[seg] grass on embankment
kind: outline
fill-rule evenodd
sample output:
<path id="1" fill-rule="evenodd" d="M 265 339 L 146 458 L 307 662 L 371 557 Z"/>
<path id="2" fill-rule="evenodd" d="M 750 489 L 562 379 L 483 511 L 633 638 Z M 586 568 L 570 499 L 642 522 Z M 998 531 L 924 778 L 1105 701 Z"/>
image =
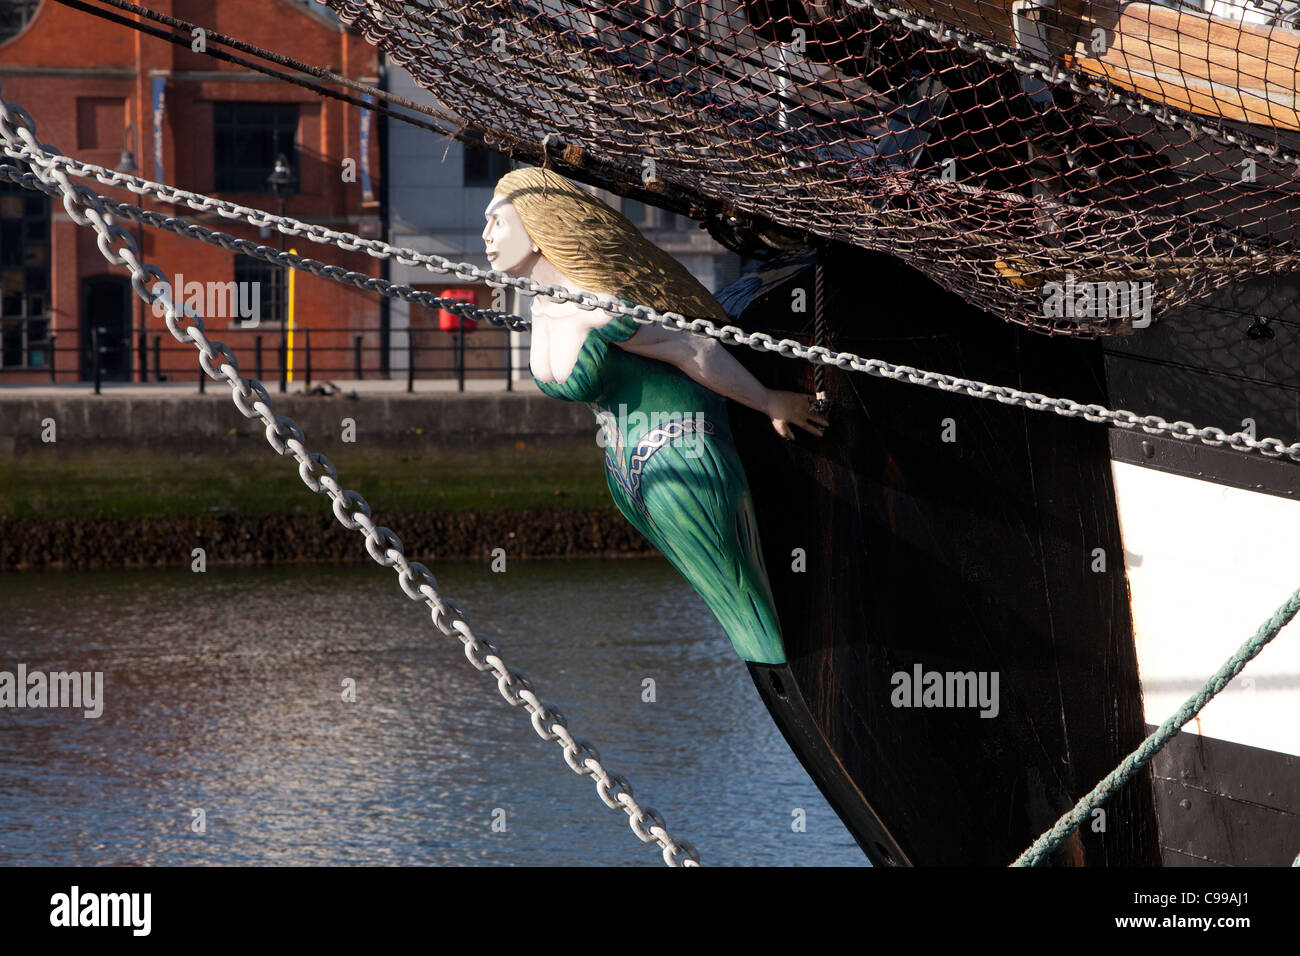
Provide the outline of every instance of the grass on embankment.
<path id="1" fill-rule="evenodd" d="M 137 447 L 81 453 L 42 454 L 37 452 L 0 460 L 0 515 L 15 517 L 128 517 L 236 513 L 244 515 L 301 514 L 329 507 L 324 497 L 310 493 L 298 476 L 297 463 L 264 445 L 229 454 L 222 452 L 200 455 Z M 610 507 L 611 503 L 604 476 L 603 455 L 593 442 L 570 441 L 535 444 L 517 441 L 494 447 L 475 446 L 431 449 L 347 449 L 328 452 L 343 487 L 359 491 L 375 511 L 552 508 L 578 509 Z"/>

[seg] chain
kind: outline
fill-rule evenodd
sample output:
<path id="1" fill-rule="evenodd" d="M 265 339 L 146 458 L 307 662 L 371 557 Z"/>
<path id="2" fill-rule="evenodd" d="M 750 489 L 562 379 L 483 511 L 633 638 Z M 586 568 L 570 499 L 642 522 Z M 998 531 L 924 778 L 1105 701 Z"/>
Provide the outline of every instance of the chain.
<path id="1" fill-rule="evenodd" d="M 881 20 L 898 22 L 912 32 L 922 32 L 945 44 L 954 45 L 967 52 L 977 53 L 998 64 L 1007 65 L 1024 74 L 1036 74 L 1051 85 L 1064 86 L 1081 95 L 1100 98 L 1106 106 L 1122 105 L 1135 114 L 1145 114 L 1167 127 L 1181 127 L 1194 137 L 1207 136 L 1218 143 L 1261 155 L 1280 165 L 1295 165 L 1300 172 L 1300 154 L 1284 149 L 1278 144 L 1265 144 L 1251 136 L 1234 134 L 1223 128 L 1195 119 L 1162 103 L 1158 104 L 1141 97 L 1119 92 L 1112 88 L 1092 81 L 1081 82 L 1077 73 L 1052 66 L 994 43 L 976 38 L 967 33 L 915 15 L 910 11 L 873 0 L 844 0 L 850 7 L 860 10 L 868 7 Z"/>
<path id="2" fill-rule="evenodd" d="M 544 286 L 532 280 L 449 260 L 344 233 L 126 176 L 46 152 L 32 137 L 30 145 L 15 145 L 7 139 L 4 153 L 61 173 L 77 171 L 100 178 L 100 172 L 133 191 L 173 195 L 196 208 L 215 209 L 230 218 L 240 217 L 254 226 L 273 226 L 289 234 L 306 236 L 316 242 L 331 242 L 351 251 L 363 247 L 369 254 L 493 284 L 517 288 L 522 293 L 632 317 L 639 322 L 710 337 L 727 344 L 742 345 L 792 358 L 969 396 L 1124 428 L 1142 427 L 1143 431 L 1235 450 L 1300 461 L 1300 442 L 1288 443 L 1276 438 L 1257 439 L 1245 432 L 1227 433 L 1214 426 L 1199 427 L 1187 421 L 1170 422 L 1157 415 L 1140 416 L 1130 411 L 1074 401 L 862 357 L 851 352 L 836 352 L 819 345 L 807 346 L 790 339 L 775 340 L 765 333 L 748 333 L 733 325 L 718 328 L 711 320 L 659 312 L 647 306 L 634 306 L 589 292 L 575 293 L 561 286 Z M 433 295 L 260 245 L 181 220 L 120 203 L 68 184 L 84 198 L 119 215 L 327 278 L 412 301 L 425 302 Z M 56 195 L 61 189 L 9 166 L 0 166 L 0 176 Z M 527 318 L 474 308 L 473 315 L 513 327 L 528 328 Z M 19 108 L 5 104 L 10 111 L 20 112 Z"/>
<path id="3" fill-rule="evenodd" d="M 101 204 L 115 216 L 140 222 L 163 230 L 370 291 L 435 308 L 441 308 L 463 317 L 523 331 L 531 327 L 528 319 L 427 292 L 259 244 L 182 219 L 98 196 Z M 278 226 L 282 232 L 353 251 L 370 242 L 357 236 L 192 193 L 118 173 L 55 153 L 47 155 L 50 162 L 73 174 L 96 179 L 107 185 L 123 187 L 140 194 L 149 193 L 174 204 L 184 203 L 199 211 L 214 211 L 226 218 L 238 218 L 251 225 L 264 228 Z M 435 272 L 456 272 L 459 266 L 469 266 L 411 250 L 400 250 L 379 242 L 380 252 L 366 249 L 379 258 L 391 258 L 409 266 L 423 264 Z M 61 191 L 34 176 L 23 180 L 21 171 L 7 166 L 6 178 L 57 197 Z M 42 162 L 33 146 L 5 144 L 3 152 L 28 164 Z"/>
<path id="4" fill-rule="evenodd" d="M 445 259 L 335 231 L 127 176 L 46 152 L 32 137 L 29 145 L 15 146 L 6 138 L 5 153 L 57 172 L 76 171 L 99 178 L 99 171 L 134 191 L 173 194 L 196 208 L 216 209 L 231 218 L 239 217 L 256 226 L 272 225 L 287 233 L 336 244 L 351 251 L 361 247 L 373 255 L 499 285 L 515 287 L 527 295 L 575 303 L 587 310 L 598 309 L 629 316 L 644 324 L 654 324 L 792 358 L 970 396 L 1125 428 L 1141 427 L 1145 432 L 1276 457 L 1283 455 L 1300 462 L 1300 442 L 1289 444 L 1275 438 L 1256 439 L 1245 432 L 1227 433 L 1215 426 L 1199 427 L 1187 421 L 1169 422 L 1157 415 L 1139 416 L 1134 412 L 1045 395 L 862 357 L 850 352 L 835 352 L 819 345 L 807 346 L 790 339 L 775 341 L 766 333 L 750 333 L 730 324 L 719 329 L 712 321 L 636 306 L 587 292 L 576 293 L 559 286 L 544 286 L 532 280 Z M 390 296 L 424 303 L 431 294 L 262 246 L 179 219 L 164 216 L 102 197 L 87 189 L 68 185 L 87 201 L 134 220 Z M 528 319 L 476 308 L 472 314 L 497 322 L 528 327 Z M 8 166 L 0 166 L 0 176 L 32 186 L 33 177 Z M 63 190 L 38 179 L 39 187 L 53 195 Z"/>
<path id="5" fill-rule="evenodd" d="M 402 542 L 392 530 L 374 523 L 369 505 L 359 493 L 341 487 L 334 466 L 324 454 L 307 451 L 302 430 L 292 419 L 274 413 L 267 390 L 258 379 L 240 377 L 236 355 L 225 344 L 207 339 L 200 314 L 184 305 L 179 316 L 170 296 L 160 294 L 158 285 L 149 286 L 150 280 L 168 281 L 157 267 L 140 261 L 134 238 L 105 213 L 109 203 L 90 189 L 72 184 L 63 165 L 53 161 L 52 148 L 37 142 L 34 122 L 26 111 L 0 99 L 0 137 L 9 147 L 24 143 L 23 157 L 31 163 L 36 179 L 62 196 L 65 211 L 77 225 L 94 229 L 99 249 L 108 262 L 129 268 L 133 290 L 149 305 L 163 304 L 168 331 L 181 343 L 197 347 L 201 368 L 213 381 L 229 383 L 236 408 L 247 418 L 261 417 L 268 443 L 280 456 L 291 456 L 298 462 L 300 478 L 311 492 L 328 494 L 336 518 L 345 528 L 363 533 L 367 551 L 378 564 L 396 569 L 400 587 L 409 598 L 429 606 L 434 626 L 445 635 L 459 638 L 470 663 L 479 671 L 491 671 L 502 697 L 511 705 L 525 708 L 539 737 L 561 744 L 566 764 L 576 773 L 594 778 L 600 799 L 609 807 L 626 811 L 632 831 L 644 842 L 657 842 L 667 865 L 699 865 L 699 854 L 688 841 L 672 839 L 659 812 L 639 804 L 626 777 L 608 772 L 592 744 L 573 736 L 561 711 L 540 700 L 527 676 L 507 665 L 492 642 L 475 636 L 460 605 L 439 595 L 435 577 L 425 565 L 407 560 Z"/>

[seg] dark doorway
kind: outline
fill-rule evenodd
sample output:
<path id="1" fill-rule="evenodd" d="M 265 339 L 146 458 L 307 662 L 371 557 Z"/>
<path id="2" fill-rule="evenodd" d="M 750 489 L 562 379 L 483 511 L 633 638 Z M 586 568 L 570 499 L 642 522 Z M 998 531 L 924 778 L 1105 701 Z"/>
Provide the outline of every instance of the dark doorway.
<path id="1" fill-rule="evenodd" d="M 131 291 L 129 281 L 123 277 L 104 275 L 83 279 L 83 308 L 81 328 L 81 380 L 94 379 L 94 361 L 92 329 L 99 328 L 99 357 L 101 378 L 105 381 L 131 381 Z"/>

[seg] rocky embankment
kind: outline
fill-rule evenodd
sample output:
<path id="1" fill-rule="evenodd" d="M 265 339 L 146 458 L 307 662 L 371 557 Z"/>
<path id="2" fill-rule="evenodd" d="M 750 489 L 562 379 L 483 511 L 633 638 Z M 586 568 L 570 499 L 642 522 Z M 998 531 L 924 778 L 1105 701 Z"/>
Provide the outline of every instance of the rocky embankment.
<path id="1" fill-rule="evenodd" d="M 202 548 L 208 566 L 265 564 L 288 562 L 370 562 L 361 532 L 349 532 L 328 513 L 253 516 L 217 515 L 130 518 L 0 517 L 0 570 L 81 569 L 191 565 L 195 548 Z M 375 517 L 399 534 L 409 560 L 427 563 L 442 560 L 488 559 L 495 548 L 504 548 L 507 558 L 560 558 L 638 556 L 656 553 L 648 542 L 613 508 L 590 510 L 543 509 L 386 512 Z"/>

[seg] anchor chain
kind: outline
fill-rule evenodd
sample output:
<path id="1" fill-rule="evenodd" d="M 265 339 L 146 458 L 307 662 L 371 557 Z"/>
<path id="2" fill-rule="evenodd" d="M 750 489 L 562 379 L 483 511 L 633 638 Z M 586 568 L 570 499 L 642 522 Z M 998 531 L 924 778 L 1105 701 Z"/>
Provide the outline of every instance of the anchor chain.
<path id="1" fill-rule="evenodd" d="M 166 276 L 155 266 L 142 262 L 133 236 L 112 220 L 105 207 L 118 205 L 70 181 L 67 170 L 53 160 L 57 150 L 36 140 L 34 119 L 23 109 L 0 98 L 0 135 L 10 156 L 17 150 L 48 193 L 61 195 L 65 211 L 76 225 L 93 228 L 100 252 L 109 263 L 129 268 L 133 290 L 149 305 L 162 304 L 168 329 L 178 342 L 196 346 L 200 366 L 212 381 L 229 383 L 234 404 L 243 416 L 263 420 L 267 441 L 277 454 L 295 458 L 302 481 L 314 493 L 325 493 L 331 499 L 334 516 L 345 528 L 363 533 L 368 554 L 380 565 L 396 569 L 401 590 L 411 599 L 429 606 L 434 626 L 444 634 L 461 640 L 468 661 L 478 670 L 491 672 L 506 703 L 526 709 L 538 737 L 561 744 L 566 764 L 578 775 L 593 777 L 601 802 L 628 815 L 630 827 L 641 841 L 658 843 L 665 863 L 671 866 L 699 866 L 699 854 L 690 842 L 671 838 L 661 813 L 636 801 L 629 780 L 606 769 L 593 745 L 573 736 L 561 711 L 540 699 L 528 677 L 507 665 L 493 642 L 475 635 L 462 608 L 456 602 L 439 594 L 435 577 L 425 565 L 407 560 L 401 540 L 390 528 L 376 525 L 364 497 L 340 485 L 335 467 L 324 454 L 307 450 L 303 431 L 290 417 L 275 414 L 266 389 L 258 379 L 240 377 L 237 357 L 225 344 L 207 339 L 201 314 L 186 304 L 178 315 L 174 302 L 149 282 L 167 283 Z M 21 174 L 7 178 L 30 185 Z"/>
<path id="2" fill-rule="evenodd" d="M 1257 439 L 1245 431 L 1229 433 L 1215 426 L 1199 427 L 1185 420 L 1170 422 L 1157 415 L 1140 416 L 1132 411 L 1105 407 L 916 368 L 786 339 L 776 340 L 765 333 L 748 333 L 732 324 L 718 327 L 710 320 L 625 304 L 617 299 L 540 284 L 534 280 L 389 245 L 185 191 L 75 161 L 63 155 L 35 156 L 35 148 L 6 138 L 3 152 L 12 157 L 84 176 L 219 214 L 315 241 L 333 243 L 346 250 L 365 250 L 368 254 L 467 280 L 476 279 L 492 286 L 513 287 L 525 295 L 576 304 L 587 312 L 598 308 L 616 315 L 626 315 L 643 324 L 652 324 L 805 361 L 983 399 L 1127 429 L 1140 428 L 1145 432 L 1276 458 L 1284 455 L 1300 463 L 1300 441 L 1288 443 L 1276 438 Z M 383 295 L 424 303 L 428 293 L 290 254 L 88 192 L 103 206 L 117 215 L 337 281 L 373 290 Z M 531 327 L 527 319 L 510 314 L 470 307 L 473 317 L 519 330 Z M 54 194 L 58 191 L 11 166 L 0 166 L 0 176 Z M 438 298 L 437 304 L 455 311 L 466 304 Z"/>

